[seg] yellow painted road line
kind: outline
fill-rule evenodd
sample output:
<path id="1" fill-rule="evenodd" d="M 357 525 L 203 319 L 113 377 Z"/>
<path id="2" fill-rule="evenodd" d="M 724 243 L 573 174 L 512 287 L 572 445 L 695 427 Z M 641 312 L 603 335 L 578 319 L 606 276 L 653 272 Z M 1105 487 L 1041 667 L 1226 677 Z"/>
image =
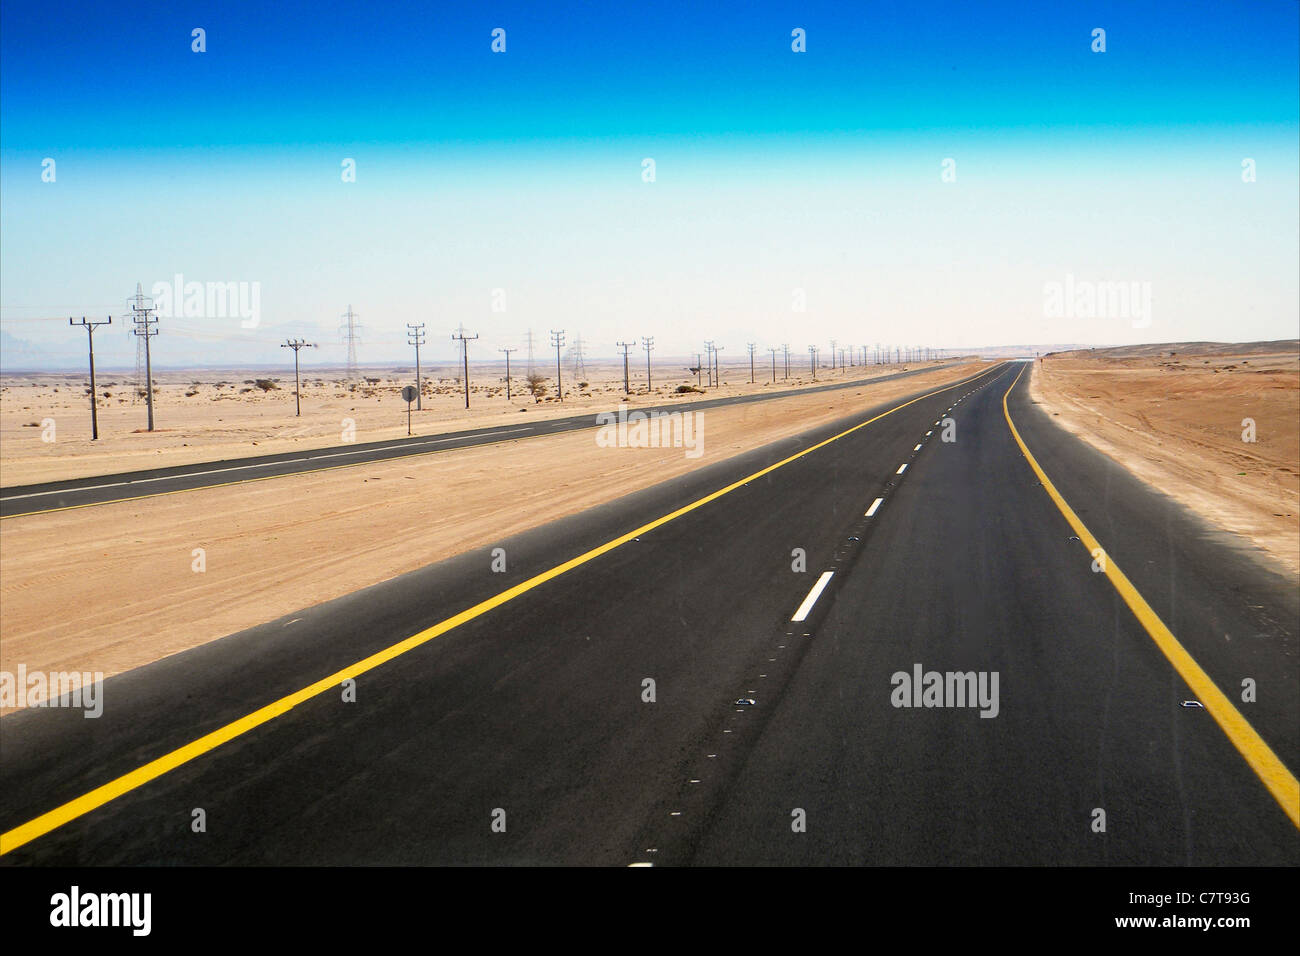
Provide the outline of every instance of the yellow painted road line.
<path id="1" fill-rule="evenodd" d="M 1105 559 L 1105 573 L 1116 590 L 1182 679 L 1211 714 L 1226 735 L 1295 825 L 1300 828 L 1300 783 L 1297 779 L 1177 639 L 1082 522 L 1052 483 L 1023 440 L 1010 415 L 1007 399 L 1026 369 L 1022 368 L 1003 397 L 1004 415 L 1017 444 L 1055 505 L 1075 532 L 1091 556 L 1100 550 Z"/>
<path id="2" fill-rule="evenodd" d="M 288 473 L 241 479 L 161 492 L 143 494 L 130 497 L 97 502 L 89 502 L 77 505 L 58 507 L 37 511 L 6 515 L 0 515 L 0 521 L 24 518 L 114 504 L 119 504 L 178 494 L 239 485 L 282 478 L 289 478 L 368 465 L 372 465 L 443 453 L 489 447 L 496 445 L 545 438 L 585 430 L 580 427 L 559 432 L 549 432 L 449 448 L 433 449 L 386 458 L 332 465 Z M 787 393 L 774 395 L 767 400 L 794 397 L 809 393 L 792 390 Z M 868 379 L 858 383 L 863 385 L 882 384 Z M 689 410 L 689 405 L 682 405 L 683 409 Z M 945 388 L 955 387 L 961 381 Z M 178 474 L 176 478 L 187 477 Z M 845 384 L 844 388 L 853 387 Z M 78 489 L 67 489 L 72 492 Z M 268 463 L 268 467 L 275 463 Z M 548 423 L 544 421 L 538 424 Z"/>
<path id="3" fill-rule="evenodd" d="M 643 535 L 857 431 L 901 409 L 999 370 L 1000 365 L 965 379 L 920 395 L 745 477 L 533 577 L 304 688 L 279 699 L 200 738 L 0 835 L 0 856 L 82 816 L 253 729 L 271 721 L 312 698 L 338 686 L 343 680 L 357 677 L 412 650 L 565 573 L 591 561 Z"/>

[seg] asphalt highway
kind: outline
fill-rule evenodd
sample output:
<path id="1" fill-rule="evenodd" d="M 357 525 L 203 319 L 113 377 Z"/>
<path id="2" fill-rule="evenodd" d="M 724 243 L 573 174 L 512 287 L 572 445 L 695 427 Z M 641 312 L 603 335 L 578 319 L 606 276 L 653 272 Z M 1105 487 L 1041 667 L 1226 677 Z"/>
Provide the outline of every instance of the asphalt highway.
<path id="1" fill-rule="evenodd" d="M 598 427 L 596 412 L 534 422 L 518 421 L 507 425 L 365 443 L 356 443 L 260 456 L 254 456 L 28 485 L 0 488 L 0 518 L 93 505 L 195 489 L 368 463 Z M 696 410 L 763 401 L 798 395 L 861 387 L 867 380 L 855 379 L 797 390 L 717 398 L 638 408 L 639 412 Z M 911 377 L 946 365 L 936 365 L 873 377 L 871 383 Z"/>
<path id="2" fill-rule="evenodd" d="M 494 572 L 492 548 L 475 551 L 106 680 L 99 719 L 70 708 L 32 708 L 0 719 L 0 862 L 7 864 L 497 864 L 1294 865 L 1300 862 L 1294 770 L 1300 750 L 1300 595 L 1253 554 L 1057 427 L 1028 397 L 1024 364 L 1011 362 L 955 386 L 916 394 L 683 476 L 501 542 L 507 568 Z M 940 689 L 931 706 L 900 706 L 901 679 L 929 672 L 971 674 L 981 701 Z M 1087 534 L 1100 541 L 1113 574 L 1097 570 Z M 1043 473 L 1021 451 L 1007 415 Z"/>

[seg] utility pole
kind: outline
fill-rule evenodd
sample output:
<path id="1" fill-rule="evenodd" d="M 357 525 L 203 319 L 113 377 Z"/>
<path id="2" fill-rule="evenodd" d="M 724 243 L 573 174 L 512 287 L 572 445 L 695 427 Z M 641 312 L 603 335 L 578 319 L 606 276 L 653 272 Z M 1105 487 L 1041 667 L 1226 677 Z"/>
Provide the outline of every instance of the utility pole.
<path id="1" fill-rule="evenodd" d="M 835 364 L 836 358 L 836 350 L 837 342 L 833 337 L 830 341 L 831 345 L 832 363 L 832 370 L 834 370 L 836 366 Z"/>
<path id="2" fill-rule="evenodd" d="M 89 359 L 90 389 L 92 420 L 92 440 L 98 440 L 97 417 L 96 383 L 93 344 L 93 333 L 95 328 L 104 325 L 111 324 L 111 315 L 103 322 L 97 322 L 89 321 L 83 316 L 80 321 L 76 322 L 69 316 L 69 325 L 80 325 L 86 328 L 88 335 Z"/>
<path id="3" fill-rule="evenodd" d="M 563 400 L 561 372 L 561 349 L 564 343 L 565 334 L 564 330 L 557 331 L 550 330 L 551 343 L 556 348 L 557 394 L 561 404 Z"/>
<path id="4" fill-rule="evenodd" d="M 646 352 L 647 370 L 647 390 L 648 394 L 652 390 L 651 375 L 651 363 L 650 354 L 654 347 L 654 337 L 642 337 L 642 342 Z"/>
<path id="5" fill-rule="evenodd" d="M 697 373 L 697 387 L 702 386 L 702 382 L 703 362 L 701 354 L 697 352 L 697 364 L 695 370 Z"/>
<path id="6" fill-rule="evenodd" d="M 526 332 L 527 355 L 527 374 L 531 376 L 535 373 L 534 358 L 534 342 L 533 333 L 531 329 Z"/>
<path id="7" fill-rule="evenodd" d="M 784 353 L 784 379 L 788 380 L 789 376 L 789 361 L 790 347 L 788 343 L 781 345 Z"/>
<path id="8" fill-rule="evenodd" d="M 815 382 L 816 378 L 817 352 L 817 346 L 809 346 L 810 360 L 810 365 L 812 373 L 812 377 Z"/>
<path id="9" fill-rule="evenodd" d="M 154 422 L 150 348 L 149 339 L 159 333 L 155 327 L 159 321 L 151 316 L 155 310 L 152 299 L 143 295 L 139 282 L 136 295 L 132 301 L 133 322 L 135 326 L 132 333 L 145 339 L 145 361 L 148 432 L 154 431 Z"/>
<path id="10" fill-rule="evenodd" d="M 299 353 L 302 348 L 307 347 L 316 347 L 316 343 L 308 343 L 303 340 L 298 340 L 290 339 L 279 347 L 285 347 L 293 349 L 294 353 L 295 371 L 295 387 L 296 417 L 300 415 L 300 388 L 299 365 Z"/>
<path id="11" fill-rule="evenodd" d="M 616 344 L 624 350 L 624 368 L 625 394 L 630 394 L 629 359 L 629 351 L 631 347 L 635 347 L 637 343 L 635 340 L 628 342 L 619 341 Z"/>
<path id="12" fill-rule="evenodd" d="M 747 347 L 751 362 L 751 384 L 753 384 L 755 380 L 754 363 L 754 357 L 756 349 L 756 344 L 751 342 L 747 344 Z"/>
<path id="13" fill-rule="evenodd" d="M 511 399 L 511 386 L 510 363 L 510 354 L 518 348 L 501 348 L 498 350 L 506 355 L 506 377 L 507 399 L 508 403 Z"/>
<path id="14" fill-rule="evenodd" d="M 425 343 L 424 323 L 415 324 L 407 323 L 408 335 L 408 344 L 413 345 L 415 349 L 416 361 L 416 368 L 417 410 L 422 410 L 422 387 L 420 357 L 420 346 Z"/>
<path id="15" fill-rule="evenodd" d="M 715 345 L 713 349 L 714 357 L 714 388 L 718 387 L 720 384 L 720 369 L 718 353 L 724 349 L 724 347 L 720 347 Z"/>
<path id="16" fill-rule="evenodd" d="M 461 342 L 463 354 L 464 383 L 465 393 L 465 406 L 467 410 L 470 406 L 468 372 L 468 341 L 478 339 L 478 334 L 471 336 L 466 336 L 462 325 L 458 328 L 458 332 L 451 336 L 452 340 L 457 340 Z"/>
<path id="17" fill-rule="evenodd" d="M 769 347 L 767 350 L 771 353 L 772 369 L 772 383 L 775 384 L 776 380 L 776 354 L 778 350 L 774 347 Z"/>
<path id="18" fill-rule="evenodd" d="M 708 387 L 713 388 L 713 351 L 714 343 L 710 340 L 706 340 L 705 345 L 705 352 L 707 365 L 707 369 L 709 377 Z"/>

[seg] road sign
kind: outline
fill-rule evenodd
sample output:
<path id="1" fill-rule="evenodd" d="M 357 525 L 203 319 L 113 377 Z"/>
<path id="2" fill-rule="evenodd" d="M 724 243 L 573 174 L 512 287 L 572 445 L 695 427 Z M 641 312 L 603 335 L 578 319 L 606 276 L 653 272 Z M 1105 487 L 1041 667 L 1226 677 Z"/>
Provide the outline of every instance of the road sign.
<path id="1" fill-rule="evenodd" d="M 408 405 L 408 436 L 412 434 L 411 427 L 411 404 L 418 397 L 419 393 L 415 386 L 408 385 L 403 388 L 401 394 L 402 398 Z"/>

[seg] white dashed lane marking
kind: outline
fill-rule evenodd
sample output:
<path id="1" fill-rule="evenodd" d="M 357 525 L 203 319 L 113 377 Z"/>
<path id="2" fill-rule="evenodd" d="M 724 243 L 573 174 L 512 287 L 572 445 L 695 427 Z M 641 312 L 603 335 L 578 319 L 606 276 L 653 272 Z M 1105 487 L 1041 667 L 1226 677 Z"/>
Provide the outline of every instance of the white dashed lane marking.
<path id="1" fill-rule="evenodd" d="M 801 622 L 805 620 L 822 592 L 833 575 L 834 571 L 824 571 L 791 619 L 792 622 Z"/>

